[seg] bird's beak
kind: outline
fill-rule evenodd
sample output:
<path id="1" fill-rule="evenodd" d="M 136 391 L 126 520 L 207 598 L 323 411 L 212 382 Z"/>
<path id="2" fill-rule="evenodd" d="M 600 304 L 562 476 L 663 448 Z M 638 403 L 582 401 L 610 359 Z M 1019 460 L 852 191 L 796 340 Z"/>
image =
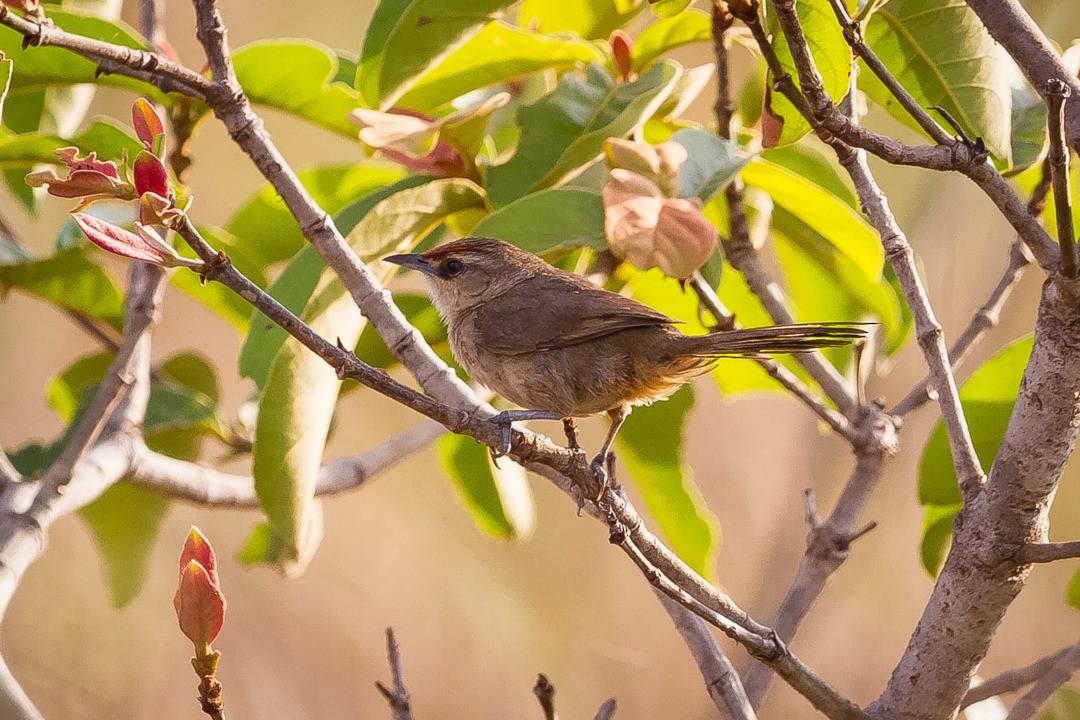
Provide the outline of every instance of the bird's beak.
<path id="1" fill-rule="evenodd" d="M 402 266 L 402 267 L 415 270 L 428 275 L 437 275 L 438 269 L 422 256 L 422 254 L 414 253 L 393 255 L 383 258 L 384 261 Z"/>

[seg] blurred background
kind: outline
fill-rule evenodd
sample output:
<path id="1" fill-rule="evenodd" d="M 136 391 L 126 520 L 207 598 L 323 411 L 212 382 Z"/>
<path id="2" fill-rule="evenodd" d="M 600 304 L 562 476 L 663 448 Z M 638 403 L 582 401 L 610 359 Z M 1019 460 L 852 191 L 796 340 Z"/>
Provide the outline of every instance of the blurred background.
<path id="1" fill-rule="evenodd" d="M 258 514 L 174 505 L 153 548 L 151 578 L 140 596 L 122 612 L 109 605 L 92 539 L 79 518 L 68 518 L 53 527 L 45 556 L 30 569 L 0 631 L 4 654 L 15 675 L 48 718 L 200 718 L 188 641 L 179 634 L 171 605 L 179 549 L 189 525 L 198 524 L 217 547 L 230 609 L 218 645 L 229 718 L 376 718 L 390 715 L 373 682 L 388 679 L 383 629 L 396 628 L 417 720 L 543 717 L 530 689 L 540 671 L 553 680 L 561 718 L 591 718 L 604 699 L 617 697 L 621 718 L 708 718 L 716 715 L 687 650 L 639 572 L 608 540 L 604 526 L 576 515 L 574 505 L 542 479 L 533 478 L 539 521 L 532 539 L 509 545 L 480 534 L 462 508 L 433 451 L 415 455 L 360 490 L 325 502 L 327 536 L 303 578 L 288 581 L 269 570 L 243 568 L 232 559 Z M 854 462 L 845 442 L 824 432 L 809 411 L 779 393 L 724 398 L 703 378 L 687 439 L 687 460 L 725 535 L 716 573 L 725 590 L 759 620 L 768 624 L 793 577 L 805 543 L 803 488 L 814 488 L 823 512 L 829 511 Z M 939 415 L 929 404 L 905 423 L 901 451 L 890 463 L 865 516 L 879 527 L 861 540 L 807 618 L 791 648 L 859 704 L 876 698 L 906 643 L 933 585 L 917 556 L 923 513 L 916 500 L 916 468 L 925 439 Z M 932 300 L 950 341 L 961 331 L 1000 276 L 1013 235 L 986 198 L 965 177 L 876 165 L 878 178 L 920 258 Z M 49 377 L 94 346 L 63 314 L 14 293 L 0 305 L 0 442 L 6 449 L 53 438 L 61 428 L 42 391 Z M 981 671 L 986 677 L 1029 661 L 1076 639 L 1080 618 L 1063 600 L 1075 563 L 1036 566 L 1027 588 L 1010 610 Z M 220 0 L 234 46 L 265 38 L 308 37 L 333 47 L 358 52 L 374 2 L 337 0 L 312 3 Z M 239 204 L 263 185 L 262 178 L 212 120 L 196 135 L 190 179 L 200 220 L 222 225 Z M 182 294 L 171 290 L 154 348 L 157 358 L 194 346 L 218 362 L 227 412 L 233 412 L 253 388 L 234 373 L 239 340 L 233 328 Z M 355 455 L 416 422 L 419 417 L 367 390 L 344 398 L 328 457 Z M 299 122 L 267 112 L 268 129 L 296 169 L 362 156 L 361 147 Z M 1041 273 L 1029 270 L 1004 313 L 1002 324 L 979 345 L 961 376 L 1032 327 Z M 0 203 L 34 253 L 47 253 L 70 202 L 48 200 L 35 220 L 1 189 Z M 912 342 L 869 390 L 895 403 L 926 372 L 920 354 Z M 1024 3 L 1058 43 L 1067 46 L 1080 31 L 1073 1 Z M 1078 473 L 1068 470 L 1054 508 L 1053 540 L 1080 537 Z M 168 36 L 188 66 L 202 67 L 189 3 L 168 2 Z M 802 698 L 778 682 L 762 707 L 763 718 L 810 717 L 813 711 Z M 127 120 L 131 95 L 103 89 L 89 113 Z M 606 421 L 584 421 L 586 448 L 599 443 Z M 687 65 L 709 62 L 708 48 L 699 45 L 680 57 Z M 695 119 L 708 123 L 711 95 L 698 101 Z M 740 670 L 749 658 L 722 639 Z M 895 123 L 879 116 L 876 127 L 903 134 Z M 137 26 L 135 7 L 125 7 L 124 18 Z M 748 57 L 735 51 L 741 69 L 749 69 Z"/>

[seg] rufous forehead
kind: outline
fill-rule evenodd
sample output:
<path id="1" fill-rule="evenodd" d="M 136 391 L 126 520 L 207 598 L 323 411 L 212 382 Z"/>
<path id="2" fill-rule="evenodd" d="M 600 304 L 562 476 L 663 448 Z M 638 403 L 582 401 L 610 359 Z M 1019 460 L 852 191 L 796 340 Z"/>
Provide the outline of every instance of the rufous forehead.
<path id="1" fill-rule="evenodd" d="M 454 255 L 466 253 L 488 254 L 496 251 L 501 244 L 499 241 L 488 238 L 465 238 L 438 246 L 423 254 L 424 258 L 430 261 L 438 261 Z"/>

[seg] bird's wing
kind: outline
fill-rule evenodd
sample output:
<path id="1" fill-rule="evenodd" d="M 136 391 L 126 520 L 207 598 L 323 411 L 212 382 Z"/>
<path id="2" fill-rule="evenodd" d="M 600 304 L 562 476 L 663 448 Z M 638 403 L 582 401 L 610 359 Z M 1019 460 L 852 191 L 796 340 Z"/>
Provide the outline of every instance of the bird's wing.
<path id="1" fill-rule="evenodd" d="M 577 276 L 536 275 L 522 282 L 509 291 L 484 304 L 477 310 L 474 322 L 482 345 L 491 351 L 507 354 L 515 354 L 566 347 L 629 328 L 666 325 L 679 322 L 636 301 L 618 294 L 606 291 Z"/>

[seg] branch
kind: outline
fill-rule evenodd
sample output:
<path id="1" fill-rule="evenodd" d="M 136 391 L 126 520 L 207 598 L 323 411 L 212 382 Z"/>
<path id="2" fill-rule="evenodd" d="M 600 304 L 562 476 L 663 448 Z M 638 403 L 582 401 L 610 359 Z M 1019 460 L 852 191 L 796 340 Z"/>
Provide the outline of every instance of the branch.
<path id="1" fill-rule="evenodd" d="M 0 493 L 9 485 L 23 481 L 22 475 L 12 464 L 6 452 L 0 446 Z"/>
<path id="2" fill-rule="evenodd" d="M 1016 691 L 1035 682 L 1042 677 L 1067 653 L 1075 646 L 1069 646 L 1042 658 L 1026 666 L 1005 672 L 969 689 L 960 706 L 961 710 L 978 702 L 1007 693 Z"/>
<path id="3" fill-rule="evenodd" d="M 199 464 L 173 458 L 151 450 L 139 441 L 136 445 L 131 469 L 123 481 L 176 499 L 217 508 L 255 508 L 259 506 L 252 477 L 227 473 Z M 376 475 L 423 448 L 445 433 L 446 429 L 436 421 L 424 420 L 363 454 L 326 463 L 320 468 L 315 491 L 315 496 L 330 496 L 358 488 Z"/>
<path id="4" fill-rule="evenodd" d="M 1048 108 L 1049 164 L 1051 171 L 1058 235 L 1058 241 L 1061 252 L 1062 273 L 1069 278 L 1077 277 L 1076 240 L 1073 224 L 1069 171 L 1069 159 L 1070 153 L 1064 137 L 1064 114 L 1070 92 L 1069 86 L 1062 79 L 1056 78 L 1047 81 L 1045 87 L 1045 95 Z"/>
<path id="5" fill-rule="evenodd" d="M 1069 542 L 1049 543 L 1031 543 L 1022 545 L 1013 557 L 1018 564 L 1041 563 L 1046 563 L 1064 559 L 1072 559 L 1080 557 L 1080 541 L 1073 541 Z"/>
<path id="6" fill-rule="evenodd" d="M 557 715 L 554 704 L 555 688 L 546 675 L 539 673 L 533 689 L 533 693 L 536 697 L 543 711 L 545 720 L 557 720 Z"/>
<path id="7" fill-rule="evenodd" d="M 1034 88 L 1045 88 L 1048 81 L 1053 79 L 1065 81 L 1074 96 L 1080 96 L 1080 82 L 1068 70 L 1051 42 L 1017 0 L 966 0 L 968 6 L 976 13 L 991 35 L 1013 58 Z M 1066 135 L 1070 146 L 1080 151 L 1080 105 L 1073 103 L 1067 110 L 1065 121 Z"/>
<path id="8" fill-rule="evenodd" d="M 593 719 L 596 720 L 612 720 L 617 710 L 617 703 L 615 698 L 610 698 L 601 705 Z"/>
<path id="9" fill-rule="evenodd" d="M 1061 653 L 1029 691 L 1018 700 L 1007 715 L 1006 720 L 1029 720 L 1055 691 L 1075 674 L 1080 667 L 1080 642 Z"/>
<path id="10" fill-rule="evenodd" d="M 388 661 L 392 674 L 393 690 L 389 689 L 380 682 L 375 683 L 378 690 L 387 700 L 391 708 L 393 720 L 412 720 L 412 714 L 409 699 L 409 695 L 404 682 L 399 648 L 392 628 L 387 628 L 386 635 Z"/>

